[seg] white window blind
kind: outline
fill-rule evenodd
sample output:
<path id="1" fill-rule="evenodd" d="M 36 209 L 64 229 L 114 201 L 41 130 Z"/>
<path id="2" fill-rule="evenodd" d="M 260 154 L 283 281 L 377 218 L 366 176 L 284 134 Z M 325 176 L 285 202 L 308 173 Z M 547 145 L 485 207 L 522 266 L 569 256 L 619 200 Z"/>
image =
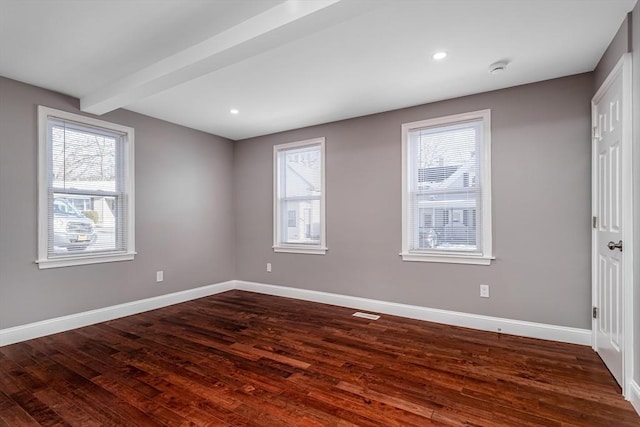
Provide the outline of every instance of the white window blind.
<path id="1" fill-rule="evenodd" d="M 278 251 L 312 253 L 324 253 L 325 249 L 324 218 L 324 137 L 312 140 L 274 146 L 274 249 Z"/>
<path id="2" fill-rule="evenodd" d="M 72 114 L 41 107 L 41 154 L 41 177 L 40 216 L 41 220 L 39 258 L 40 268 L 98 262 L 101 256 L 109 257 L 133 253 L 133 207 L 129 205 L 132 201 L 132 173 L 130 156 L 133 142 L 132 129 Z"/>
<path id="3" fill-rule="evenodd" d="M 405 178 L 403 255 L 407 255 L 408 260 L 420 260 L 414 257 L 427 256 L 430 261 L 439 256 L 452 256 L 459 262 L 465 257 L 490 258 L 490 197 L 488 151 L 488 111 L 482 114 L 469 114 L 413 123 L 404 126 Z"/>

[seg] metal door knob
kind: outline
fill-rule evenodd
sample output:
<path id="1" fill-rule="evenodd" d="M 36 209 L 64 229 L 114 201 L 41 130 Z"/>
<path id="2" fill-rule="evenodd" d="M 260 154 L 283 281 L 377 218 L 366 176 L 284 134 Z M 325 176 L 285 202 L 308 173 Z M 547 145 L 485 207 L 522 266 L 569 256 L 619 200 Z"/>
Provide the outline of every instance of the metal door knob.
<path id="1" fill-rule="evenodd" d="M 610 241 L 607 245 L 610 250 L 615 250 L 616 248 L 622 251 L 622 242 L 621 240 L 617 243 Z"/>

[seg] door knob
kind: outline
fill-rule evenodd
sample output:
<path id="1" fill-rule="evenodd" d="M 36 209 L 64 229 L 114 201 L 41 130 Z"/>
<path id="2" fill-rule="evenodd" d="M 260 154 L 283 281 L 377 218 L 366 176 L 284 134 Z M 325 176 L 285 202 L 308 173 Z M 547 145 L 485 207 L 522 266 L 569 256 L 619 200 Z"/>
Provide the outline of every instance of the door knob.
<path id="1" fill-rule="evenodd" d="M 615 250 L 617 247 L 621 252 L 622 250 L 622 242 L 621 240 L 617 243 L 612 242 L 614 241 L 610 241 L 607 245 L 610 250 Z"/>

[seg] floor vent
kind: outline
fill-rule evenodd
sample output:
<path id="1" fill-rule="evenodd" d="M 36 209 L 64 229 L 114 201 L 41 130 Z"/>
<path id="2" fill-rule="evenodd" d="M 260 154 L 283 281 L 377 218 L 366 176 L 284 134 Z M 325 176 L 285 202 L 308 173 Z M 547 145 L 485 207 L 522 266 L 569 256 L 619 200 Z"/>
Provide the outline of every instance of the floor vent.
<path id="1" fill-rule="evenodd" d="M 352 315 L 355 317 L 365 318 L 368 319 L 373 320 L 377 320 L 381 317 L 379 315 L 371 314 L 369 313 L 357 312 Z"/>

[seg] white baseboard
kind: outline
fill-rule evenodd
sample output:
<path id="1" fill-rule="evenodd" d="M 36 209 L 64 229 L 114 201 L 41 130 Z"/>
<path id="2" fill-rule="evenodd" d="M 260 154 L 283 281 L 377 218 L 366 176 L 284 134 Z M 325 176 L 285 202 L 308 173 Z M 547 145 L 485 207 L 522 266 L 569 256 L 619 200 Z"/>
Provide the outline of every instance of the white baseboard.
<path id="1" fill-rule="evenodd" d="M 57 333 L 143 312 L 176 304 L 234 289 L 236 281 L 229 281 L 216 284 L 178 292 L 126 303 L 75 314 L 46 320 L 0 330 L 0 346 L 7 345 L 27 340 Z"/>
<path id="2" fill-rule="evenodd" d="M 636 381 L 632 380 L 630 381 L 629 388 L 630 391 L 627 397 L 638 414 L 640 415 L 640 385 Z"/>
<path id="3" fill-rule="evenodd" d="M 225 282 L 141 300 L 42 321 L 0 330 L 0 346 L 6 345 L 135 314 L 235 289 L 322 303 L 352 308 L 367 311 L 488 331 L 583 345 L 591 345 L 591 330 L 551 325 L 437 309 L 324 292 L 244 281 L 232 280 Z"/>
<path id="4" fill-rule="evenodd" d="M 424 307 L 350 296 L 303 289 L 241 281 L 236 281 L 235 289 L 322 303 L 346 307 L 373 312 L 439 323 L 507 334 L 577 344 L 591 346 L 591 330 L 545 324 L 480 315 Z"/>

